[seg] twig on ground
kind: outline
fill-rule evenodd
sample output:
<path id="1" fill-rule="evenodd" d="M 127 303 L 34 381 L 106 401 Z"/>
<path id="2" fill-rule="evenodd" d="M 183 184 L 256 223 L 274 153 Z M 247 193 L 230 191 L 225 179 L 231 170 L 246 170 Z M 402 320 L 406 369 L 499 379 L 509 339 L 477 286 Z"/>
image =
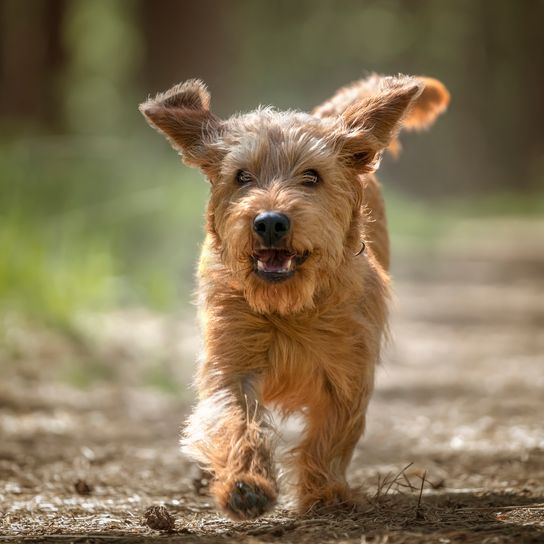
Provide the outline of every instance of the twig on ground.
<path id="1" fill-rule="evenodd" d="M 405 471 L 413 465 L 413 462 L 411 462 L 407 465 L 397 473 L 391 482 L 386 490 L 385 495 L 387 495 L 391 488 L 398 480 L 400 476 L 405 474 Z"/>
<path id="2" fill-rule="evenodd" d="M 426 476 L 426 472 L 425 470 L 421 479 L 421 486 L 419 494 L 415 517 L 419 520 L 424 520 L 425 518 L 421 508 L 421 503 L 423 490 L 425 483 Z"/>

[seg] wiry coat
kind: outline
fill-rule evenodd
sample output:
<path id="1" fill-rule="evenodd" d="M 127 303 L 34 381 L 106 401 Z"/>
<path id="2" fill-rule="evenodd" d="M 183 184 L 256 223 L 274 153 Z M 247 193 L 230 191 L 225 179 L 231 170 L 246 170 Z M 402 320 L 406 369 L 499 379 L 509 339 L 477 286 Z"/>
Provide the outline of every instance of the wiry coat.
<path id="1" fill-rule="evenodd" d="M 273 507 L 278 492 L 273 454 L 274 436 L 265 408 L 273 406 L 286 415 L 297 412 L 304 414 L 306 425 L 301 443 L 293 450 L 292 462 L 296 471 L 299 509 L 356 501 L 356 493 L 346 484 L 345 475 L 354 448 L 364 429 L 366 409 L 370 396 L 387 317 L 389 245 L 380 187 L 374 175 L 383 150 L 393 143 L 400 127 L 417 128 L 429 125 L 448 103 L 448 93 L 438 81 L 425 78 L 371 76 L 340 91 L 310 114 L 264 108 L 223 121 L 209 111 L 209 95 L 201 82 L 189 81 L 141 105 L 141 110 L 151 124 L 165 134 L 187 163 L 201 168 L 212 185 L 207 214 L 207 232 L 199 267 L 199 311 L 204 347 L 197 378 L 199 401 L 184 432 L 184 446 L 213 476 L 211 491 L 221 509 L 236 520 L 254 518 Z M 283 282 L 270 282 L 256 274 L 255 259 L 262 243 L 252 227 L 255 216 L 271 209 L 290 218 L 289 234 L 281 241 L 281 249 L 297 257 L 296 272 Z M 319 173 L 319 183 L 311 187 L 303 182 L 307 171 Z M 235 181 L 242 170 L 252 182 L 241 185 Z"/>

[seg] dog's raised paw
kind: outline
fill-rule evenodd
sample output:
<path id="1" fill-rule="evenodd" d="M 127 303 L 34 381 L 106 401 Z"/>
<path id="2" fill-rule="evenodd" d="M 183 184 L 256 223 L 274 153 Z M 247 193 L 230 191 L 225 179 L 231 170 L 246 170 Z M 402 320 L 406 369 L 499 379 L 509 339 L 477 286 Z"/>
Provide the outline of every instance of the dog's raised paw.
<path id="1" fill-rule="evenodd" d="M 239 520 L 247 520 L 256 519 L 274 506 L 275 502 L 275 497 L 269 494 L 260 486 L 254 483 L 249 483 L 238 479 L 234 484 L 230 492 L 226 506 L 226 508 L 232 517 Z"/>

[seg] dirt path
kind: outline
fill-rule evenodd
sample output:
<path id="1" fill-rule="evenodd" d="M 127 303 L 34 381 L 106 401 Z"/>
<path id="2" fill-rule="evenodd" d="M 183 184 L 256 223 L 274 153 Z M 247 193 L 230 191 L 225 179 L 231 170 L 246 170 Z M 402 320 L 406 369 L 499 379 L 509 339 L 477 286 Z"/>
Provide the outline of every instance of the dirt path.
<path id="1" fill-rule="evenodd" d="M 491 245 L 474 239 L 470 249 L 405 256 L 396 270 L 397 302 L 393 315 L 394 347 L 389 348 L 379 373 L 377 389 L 371 405 L 367 435 L 359 445 L 351 470 L 351 480 L 364 488 L 367 497 L 362 513 L 301 518 L 280 507 L 272 515 L 253 523 L 235 524 L 216 514 L 209 498 L 195 494 L 192 467 L 179 455 L 175 438 L 188 402 L 130 385 L 102 386 L 85 391 L 44 381 L 38 386 L 15 371 L 0 384 L 0 542 L 25 539 L 30 542 L 127 542 L 157 538 L 158 533 L 141 525 L 142 514 L 149 505 L 164 504 L 176 519 L 175 532 L 158 537 L 165 542 L 237 542 L 351 543 L 452 542 L 497 543 L 544 542 L 544 255 L 528 247 L 497 251 Z"/>

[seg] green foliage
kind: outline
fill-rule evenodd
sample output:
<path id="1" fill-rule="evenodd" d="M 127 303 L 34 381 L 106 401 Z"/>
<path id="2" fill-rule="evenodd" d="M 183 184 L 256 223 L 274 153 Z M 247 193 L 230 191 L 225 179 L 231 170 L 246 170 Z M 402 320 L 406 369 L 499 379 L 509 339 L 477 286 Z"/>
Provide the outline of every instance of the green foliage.
<path id="1" fill-rule="evenodd" d="M 142 37 L 136 25 L 135 3 L 104 0 L 95 0 L 91 2 L 84 0 L 74 0 L 68 4 L 64 27 L 64 45 L 70 53 L 70 62 L 62 77 L 61 86 L 63 94 L 64 115 L 67 127 L 76 132 L 88 134 L 108 134 L 126 131 L 133 126 L 135 116 L 131 115 L 139 97 L 134 85 L 134 74 L 141 63 L 141 57 L 143 52 Z"/>
<path id="2" fill-rule="evenodd" d="M 193 268 L 201 235 L 201 221 L 207 186 L 199 175 L 181 167 L 172 152 L 165 157 L 157 146 L 150 151 L 139 144 L 88 141 L 76 143 L 71 141 L 58 144 L 31 143 L 2 149 L 0 159 L 0 250 L 3 257 L 0 261 L 0 310 L 8 309 L 58 323 L 69 323 L 80 310 L 101 309 L 118 305 L 148 305 L 156 308 L 171 309 L 189 299 Z"/>

